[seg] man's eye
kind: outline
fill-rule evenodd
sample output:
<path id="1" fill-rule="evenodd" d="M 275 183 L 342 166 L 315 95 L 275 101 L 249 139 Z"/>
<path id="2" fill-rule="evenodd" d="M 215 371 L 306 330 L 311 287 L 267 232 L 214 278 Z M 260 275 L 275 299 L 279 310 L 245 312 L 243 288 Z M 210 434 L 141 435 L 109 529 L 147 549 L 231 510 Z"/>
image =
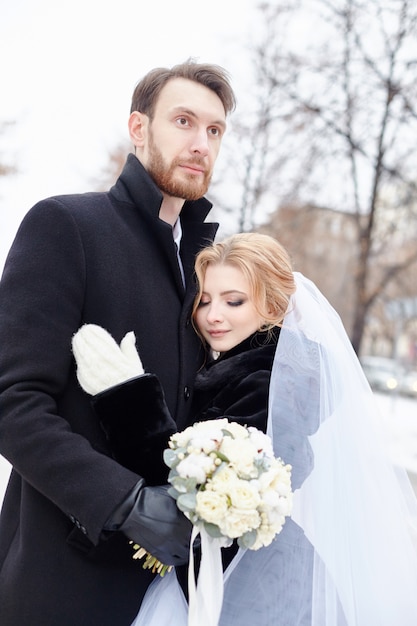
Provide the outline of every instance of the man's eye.
<path id="1" fill-rule="evenodd" d="M 213 127 L 209 129 L 209 133 L 216 137 L 221 135 L 221 132 L 219 128 L 217 127 Z"/>
<path id="2" fill-rule="evenodd" d="M 177 118 L 177 123 L 181 126 L 187 126 L 189 122 L 188 123 L 188 119 L 184 117 L 179 117 L 181 118 Z"/>

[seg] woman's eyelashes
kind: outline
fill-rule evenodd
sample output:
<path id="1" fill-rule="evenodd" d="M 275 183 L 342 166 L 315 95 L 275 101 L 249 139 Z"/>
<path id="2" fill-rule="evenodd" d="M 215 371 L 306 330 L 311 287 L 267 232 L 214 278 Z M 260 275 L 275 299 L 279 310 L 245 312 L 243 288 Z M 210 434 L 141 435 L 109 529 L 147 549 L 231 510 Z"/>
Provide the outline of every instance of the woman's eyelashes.
<path id="1" fill-rule="evenodd" d="M 244 299 L 240 299 L 238 300 L 228 301 L 227 303 L 229 306 L 236 307 L 243 305 L 245 302 L 245 300 Z"/>
<path id="2" fill-rule="evenodd" d="M 226 303 L 229 306 L 234 307 L 238 307 L 244 304 L 247 301 L 244 299 L 240 299 L 238 300 L 227 300 Z M 201 308 L 210 304 L 211 300 L 200 300 L 198 307 Z"/>

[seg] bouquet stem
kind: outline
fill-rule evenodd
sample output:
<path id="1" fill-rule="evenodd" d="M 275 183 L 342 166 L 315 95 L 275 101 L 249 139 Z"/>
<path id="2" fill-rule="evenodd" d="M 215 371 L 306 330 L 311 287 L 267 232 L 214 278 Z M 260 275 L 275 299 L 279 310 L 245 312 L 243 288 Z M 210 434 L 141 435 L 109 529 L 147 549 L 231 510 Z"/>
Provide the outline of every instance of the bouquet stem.
<path id="1" fill-rule="evenodd" d="M 166 565 L 160 562 L 157 558 L 152 555 L 145 549 L 138 544 L 130 540 L 128 544 L 132 545 L 133 550 L 135 551 L 132 558 L 135 559 L 142 559 L 144 556 L 145 558 L 143 565 L 142 564 L 143 569 L 151 569 L 153 574 L 154 573 L 158 574 L 162 577 L 173 569 L 173 565 Z"/>

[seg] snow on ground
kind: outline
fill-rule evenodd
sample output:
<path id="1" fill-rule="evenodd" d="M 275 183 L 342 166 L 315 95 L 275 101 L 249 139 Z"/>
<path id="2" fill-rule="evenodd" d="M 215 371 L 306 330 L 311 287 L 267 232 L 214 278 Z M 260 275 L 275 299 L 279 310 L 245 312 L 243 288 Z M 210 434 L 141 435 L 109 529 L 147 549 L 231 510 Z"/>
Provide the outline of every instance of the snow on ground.
<path id="1" fill-rule="evenodd" d="M 417 399 L 405 398 L 395 395 L 391 395 L 375 394 L 376 399 L 390 436 L 391 453 L 394 460 L 405 466 L 408 471 L 417 474 Z"/>
<path id="2" fill-rule="evenodd" d="M 374 394 L 382 417 L 384 426 L 388 435 L 389 448 L 393 462 L 404 467 L 407 471 L 417 496 L 417 399 L 401 397 L 395 394 Z"/>
<path id="3" fill-rule="evenodd" d="M 386 429 L 388 433 L 390 445 L 390 451 L 392 458 L 395 463 L 404 467 L 408 472 L 415 491 L 417 495 L 417 399 L 406 398 L 396 395 L 374 394 L 380 411 L 383 425 Z M 10 471 L 10 466 L 6 460 L 0 456 L 0 502 L 2 502 Z"/>

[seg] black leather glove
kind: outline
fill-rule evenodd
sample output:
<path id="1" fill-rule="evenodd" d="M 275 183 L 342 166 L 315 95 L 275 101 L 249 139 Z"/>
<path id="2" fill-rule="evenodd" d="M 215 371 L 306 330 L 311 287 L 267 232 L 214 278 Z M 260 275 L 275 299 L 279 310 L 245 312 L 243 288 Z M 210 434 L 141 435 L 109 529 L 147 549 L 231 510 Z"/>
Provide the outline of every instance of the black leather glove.
<path id="1" fill-rule="evenodd" d="M 119 506 L 105 526 L 105 530 L 118 530 L 122 532 L 131 540 L 138 544 L 159 560 L 162 564 L 177 566 L 187 563 L 189 559 L 189 550 L 192 528 L 192 524 L 188 519 L 178 508 L 175 500 L 168 492 L 169 485 L 157 486 L 146 486 L 145 480 L 141 479 L 127 499 Z"/>

